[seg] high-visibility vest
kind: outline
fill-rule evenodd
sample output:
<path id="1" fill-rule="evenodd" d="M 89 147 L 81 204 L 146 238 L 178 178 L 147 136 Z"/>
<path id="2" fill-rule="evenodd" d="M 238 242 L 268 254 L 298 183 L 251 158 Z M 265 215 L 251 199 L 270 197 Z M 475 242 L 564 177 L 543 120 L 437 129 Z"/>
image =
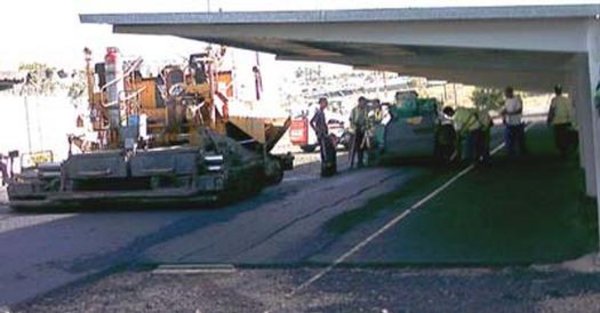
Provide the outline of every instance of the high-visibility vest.
<path id="1" fill-rule="evenodd" d="M 363 130 L 367 127 L 368 109 L 369 108 L 365 107 L 357 106 L 352 109 L 350 119 L 351 126 L 353 130 Z"/>
<path id="2" fill-rule="evenodd" d="M 555 96 L 551 101 L 551 108 L 554 112 L 553 119 L 552 117 L 551 124 L 554 125 L 571 123 L 573 114 L 572 111 L 572 105 L 571 100 L 563 96 Z"/>
<path id="3" fill-rule="evenodd" d="M 457 108 L 454 117 L 455 124 L 459 133 L 462 133 L 479 129 L 482 127 L 477 114 L 474 110 L 460 107 L 462 108 Z"/>
<path id="4" fill-rule="evenodd" d="M 478 120 L 483 130 L 488 130 L 493 124 L 492 119 L 488 112 L 483 110 L 477 112 Z"/>

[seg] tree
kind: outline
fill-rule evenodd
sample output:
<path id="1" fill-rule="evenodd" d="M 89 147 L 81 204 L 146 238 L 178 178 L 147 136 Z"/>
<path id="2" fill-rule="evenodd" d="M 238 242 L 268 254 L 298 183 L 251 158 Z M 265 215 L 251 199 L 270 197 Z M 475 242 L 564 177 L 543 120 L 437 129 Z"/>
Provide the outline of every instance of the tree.
<path id="1" fill-rule="evenodd" d="M 27 63 L 19 65 L 19 71 L 27 72 L 25 83 L 21 92 L 21 93 L 31 95 L 36 95 L 49 94 L 53 93 L 58 86 L 58 83 L 54 76 L 56 69 L 42 63 L 33 62 L 35 63 Z"/>
<path id="2" fill-rule="evenodd" d="M 78 100 L 84 96 L 87 89 L 86 75 L 85 71 L 74 71 L 71 75 L 71 83 L 66 86 L 68 89 L 68 95 L 74 102 Z"/>
<path id="3" fill-rule="evenodd" d="M 503 93 L 501 90 L 492 88 L 481 88 L 477 87 L 473 92 L 471 96 L 471 99 L 474 105 L 480 110 L 498 110 L 502 106 L 503 100 Z"/>

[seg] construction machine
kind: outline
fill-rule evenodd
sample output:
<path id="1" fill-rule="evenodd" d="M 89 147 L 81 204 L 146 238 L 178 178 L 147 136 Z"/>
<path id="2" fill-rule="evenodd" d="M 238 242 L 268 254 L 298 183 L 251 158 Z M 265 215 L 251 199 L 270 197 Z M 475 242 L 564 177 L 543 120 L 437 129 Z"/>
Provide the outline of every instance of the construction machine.
<path id="1" fill-rule="evenodd" d="M 143 77 L 140 72 L 141 58 L 124 63 L 117 48 L 108 48 L 103 62 L 92 65 L 92 52 L 86 48 L 85 53 L 89 107 L 89 116 L 78 119 L 78 125 L 90 124 L 87 139 L 69 135 L 69 157 L 61 163 L 51 165 L 40 163 L 26 169 L 11 178 L 8 188 L 10 206 L 15 209 L 41 209 L 55 207 L 85 208 L 90 207 L 109 207 L 116 203 L 129 206 L 220 203 L 235 200 L 257 192 L 266 186 L 279 183 L 283 177 L 283 171 L 293 168 L 292 154 L 275 155 L 270 152 L 291 124 L 289 118 L 267 119 L 229 114 L 233 95 L 232 70 L 223 70 L 220 66 L 226 51 L 224 47 L 189 56 L 187 64 L 165 66 L 156 77 Z M 81 148 L 80 154 L 73 151 L 74 144 Z"/>
<path id="2" fill-rule="evenodd" d="M 394 102 L 387 105 L 387 117 L 382 121 L 372 124 L 368 135 L 373 138 L 374 148 L 369 151 L 369 163 L 393 163 L 408 159 L 419 159 L 425 157 L 434 157 L 438 162 L 449 163 L 453 157 L 457 142 L 457 138 L 453 128 L 452 121 L 445 120 L 439 102 L 436 98 L 419 97 L 417 91 L 409 89 L 396 93 Z"/>

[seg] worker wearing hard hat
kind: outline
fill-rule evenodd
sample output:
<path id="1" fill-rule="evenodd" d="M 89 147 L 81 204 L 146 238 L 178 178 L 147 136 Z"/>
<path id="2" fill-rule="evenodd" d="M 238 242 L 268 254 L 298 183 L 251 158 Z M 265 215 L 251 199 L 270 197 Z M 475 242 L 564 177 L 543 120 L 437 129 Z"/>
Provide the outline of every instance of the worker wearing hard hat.
<path id="1" fill-rule="evenodd" d="M 571 100 L 563 95 L 561 86 L 559 85 L 554 87 L 555 96 L 552 98 L 546 124 L 553 127 L 555 144 L 561 155 L 561 156 L 566 157 L 568 150 L 574 145 L 572 133 L 573 109 Z"/>

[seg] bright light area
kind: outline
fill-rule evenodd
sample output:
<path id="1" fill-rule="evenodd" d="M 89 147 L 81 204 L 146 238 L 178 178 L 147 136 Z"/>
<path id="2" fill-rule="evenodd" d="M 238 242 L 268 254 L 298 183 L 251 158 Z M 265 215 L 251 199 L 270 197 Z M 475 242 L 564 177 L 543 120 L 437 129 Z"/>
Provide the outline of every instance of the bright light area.
<path id="1" fill-rule="evenodd" d="M 20 64 L 35 62 L 45 63 L 51 66 L 68 70 L 84 68 L 83 48 L 88 47 L 92 49 L 95 61 L 100 61 L 103 57 L 107 46 L 118 46 L 123 54 L 130 57 L 142 56 L 145 66 L 156 64 L 147 70 L 155 75 L 163 64 L 182 62 L 191 54 L 205 50 L 206 43 L 167 36 L 160 36 L 113 34 L 110 25 L 100 25 L 80 24 L 79 14 L 103 13 L 150 12 L 186 12 L 251 11 L 300 10 L 318 10 L 379 8 L 474 6 L 521 5 L 582 4 L 586 2 L 565 0 L 547 1 L 492 0 L 478 1 L 439 1 L 425 0 L 417 2 L 387 0 L 375 1 L 342 1 L 338 0 L 320 1 L 311 0 L 294 2 L 274 0 L 258 1 L 226 0 L 174 0 L 170 1 L 154 0 L 88 0 L 84 1 L 64 0 L 44 1 L 30 0 L 12 1 L 0 11 L 0 26 L 3 31 L 3 43 L 0 47 L 0 71 L 16 71 Z M 297 67 L 306 63 L 275 61 L 274 55 L 260 54 L 260 64 L 264 87 L 263 102 L 274 103 L 280 100 L 279 89 L 289 85 L 284 79 L 291 76 Z M 256 63 L 256 56 L 254 52 L 235 49 L 229 49 L 234 57 L 241 89 L 248 94 L 241 98 L 251 98 L 254 89 L 254 79 L 251 69 Z M 325 75 L 349 70 L 347 66 L 324 64 L 320 68 Z M 51 140 L 36 136 L 33 145 L 40 148 Z M 67 114 L 61 114 L 68 124 L 74 119 Z M 5 120 L 6 131 L 12 128 L 10 121 Z M 20 148 L 24 148 L 24 139 L 19 138 Z M 21 100 L 14 100 L 15 108 L 21 104 Z M 15 120 L 11 122 L 21 125 L 23 121 Z M 15 146 L 14 143 L 3 142 L 7 146 Z"/>
<path id="2" fill-rule="evenodd" d="M 465 6 L 522 5 L 579 4 L 586 1 L 558 0 L 531 0 L 527 1 L 511 0 L 474 0 L 444 1 L 424 0 L 416 2 L 388 0 L 374 1 L 359 0 L 355 1 L 342 1 L 338 0 L 318 1 L 313 0 L 292 2 L 275 0 L 252 1 L 234 0 L 174 0 L 170 1 L 154 0 L 88 0 L 84 1 L 64 0 L 45 1 L 29 0 L 14 1 L 0 9 L 0 27 L 3 31 L 3 43 L 0 47 L 0 70 L 16 69 L 19 63 L 35 61 L 49 63 L 54 65 L 77 68 L 82 64 L 81 51 L 85 45 L 96 51 L 101 51 L 107 46 L 118 46 L 124 51 L 134 54 L 141 54 L 147 59 L 169 56 L 186 55 L 204 45 L 192 41 L 167 37 L 157 38 L 153 36 L 123 35 L 112 34 L 110 26 L 79 24 L 79 13 L 169 12 L 206 12 L 209 7 L 211 11 L 235 11 L 318 10 L 371 8 Z"/>

